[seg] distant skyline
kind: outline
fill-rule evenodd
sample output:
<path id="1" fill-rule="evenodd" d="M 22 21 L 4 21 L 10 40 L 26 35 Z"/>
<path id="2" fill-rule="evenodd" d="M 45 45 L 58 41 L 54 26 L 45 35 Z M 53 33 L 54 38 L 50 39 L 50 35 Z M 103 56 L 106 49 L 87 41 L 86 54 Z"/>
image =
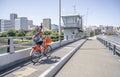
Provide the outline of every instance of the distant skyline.
<path id="1" fill-rule="evenodd" d="M 76 7 L 76 14 L 79 14 L 83 16 L 83 21 L 84 25 L 90 26 L 91 25 L 101 25 L 116 26 L 120 26 L 120 0 L 61 0 L 62 4 L 61 10 L 62 15 L 69 15 L 74 14 L 74 4 Z M 40 25 L 40 22 L 41 24 L 43 18 L 51 18 L 52 24 L 59 24 L 59 6 L 58 4 L 59 0 L 0 0 L 0 19 L 10 19 L 9 17 L 10 13 L 17 13 L 18 15 L 18 17 L 26 17 L 30 20 L 33 20 L 33 23 L 36 25 Z"/>

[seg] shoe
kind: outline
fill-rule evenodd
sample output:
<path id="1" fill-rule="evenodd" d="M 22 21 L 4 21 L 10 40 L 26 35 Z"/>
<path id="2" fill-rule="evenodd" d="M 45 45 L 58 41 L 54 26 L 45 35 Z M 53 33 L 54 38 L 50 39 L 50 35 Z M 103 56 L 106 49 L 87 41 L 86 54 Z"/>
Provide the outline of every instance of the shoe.
<path id="1" fill-rule="evenodd" d="M 45 54 L 44 52 L 44 56 L 47 56 L 46 52 Z"/>

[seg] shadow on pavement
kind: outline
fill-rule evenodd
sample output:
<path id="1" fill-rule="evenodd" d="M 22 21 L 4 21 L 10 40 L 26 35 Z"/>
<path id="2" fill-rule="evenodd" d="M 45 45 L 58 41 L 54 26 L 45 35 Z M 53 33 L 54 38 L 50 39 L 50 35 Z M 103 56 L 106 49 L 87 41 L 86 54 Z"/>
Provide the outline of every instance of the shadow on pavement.
<path id="1" fill-rule="evenodd" d="M 51 64 L 59 62 L 59 61 L 61 58 L 57 56 L 54 56 L 49 58 L 45 58 L 41 60 L 40 61 L 40 62 L 34 65 L 37 66 L 43 64 Z"/>

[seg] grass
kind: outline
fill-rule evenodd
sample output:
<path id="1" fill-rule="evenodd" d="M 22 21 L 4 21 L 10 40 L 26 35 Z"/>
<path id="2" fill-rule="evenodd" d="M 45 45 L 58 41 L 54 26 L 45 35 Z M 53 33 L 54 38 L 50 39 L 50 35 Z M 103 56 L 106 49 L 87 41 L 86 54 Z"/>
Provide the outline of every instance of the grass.
<path id="1" fill-rule="evenodd" d="M 0 54 L 8 52 L 7 51 L 7 47 L 5 48 L 0 48 Z"/>
<path id="2" fill-rule="evenodd" d="M 26 39 L 15 39 L 12 41 L 17 42 L 32 42 L 32 40 Z"/>

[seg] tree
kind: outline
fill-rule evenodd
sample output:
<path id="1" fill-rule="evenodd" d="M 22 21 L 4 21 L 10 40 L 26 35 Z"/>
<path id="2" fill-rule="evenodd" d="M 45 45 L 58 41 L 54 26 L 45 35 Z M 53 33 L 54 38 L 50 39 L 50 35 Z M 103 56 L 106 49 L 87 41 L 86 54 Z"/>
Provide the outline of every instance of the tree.
<path id="1" fill-rule="evenodd" d="M 33 36 L 35 34 L 35 30 L 33 30 L 30 32 Z"/>
<path id="2" fill-rule="evenodd" d="M 98 35 L 100 33 L 96 32 L 95 31 L 95 35 Z"/>
<path id="3" fill-rule="evenodd" d="M 0 37 L 7 37 L 7 32 L 3 32 L 5 33 L 0 33 Z"/>
<path id="4" fill-rule="evenodd" d="M 44 30 L 44 35 L 50 35 L 52 32 L 48 30 L 46 30 L 45 32 Z"/>
<path id="5" fill-rule="evenodd" d="M 8 36 L 15 36 L 16 35 L 16 31 L 11 29 L 12 30 L 10 30 L 7 32 Z"/>
<path id="6" fill-rule="evenodd" d="M 94 32 L 92 30 L 90 33 L 90 37 L 94 36 Z"/>
<path id="7" fill-rule="evenodd" d="M 15 34 L 18 36 L 25 36 L 25 31 L 24 30 L 20 30 Z"/>
<path id="8" fill-rule="evenodd" d="M 26 32 L 26 36 L 33 36 L 32 32 L 28 32 L 27 34 Z"/>
<path id="9" fill-rule="evenodd" d="M 61 35 L 64 35 L 64 32 L 61 32 Z"/>
<path id="10" fill-rule="evenodd" d="M 53 41 L 58 41 L 58 32 L 52 32 L 50 36 L 51 37 Z"/>

